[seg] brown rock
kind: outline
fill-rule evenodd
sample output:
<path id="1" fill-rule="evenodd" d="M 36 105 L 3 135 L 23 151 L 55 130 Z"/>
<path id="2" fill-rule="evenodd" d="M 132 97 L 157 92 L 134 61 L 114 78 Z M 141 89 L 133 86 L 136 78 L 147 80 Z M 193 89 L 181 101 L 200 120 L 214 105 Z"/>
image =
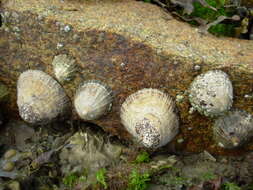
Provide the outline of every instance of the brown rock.
<path id="1" fill-rule="evenodd" d="M 16 82 L 20 73 L 28 69 L 40 69 L 54 76 L 52 64 L 53 57 L 60 54 L 66 54 L 74 58 L 79 69 L 74 80 L 63 85 L 71 99 L 81 81 L 89 79 L 95 79 L 103 81 L 111 87 L 115 94 L 112 111 L 104 117 L 94 122 L 106 130 L 125 139 L 129 139 L 130 135 L 126 132 L 120 123 L 119 116 L 120 106 L 129 95 L 143 88 L 157 88 L 166 92 L 172 97 L 179 95 L 184 95 L 184 99 L 177 104 L 181 119 L 180 124 L 181 132 L 178 138 L 184 138 L 184 142 L 177 146 L 191 152 L 206 150 L 211 153 L 224 153 L 222 150 L 213 145 L 211 128 L 212 121 L 197 113 L 189 114 L 190 106 L 186 91 L 195 76 L 211 69 L 221 69 L 228 74 L 233 84 L 235 97 L 233 106 L 253 113 L 253 100 L 244 98 L 245 94 L 253 93 L 253 41 L 228 38 L 219 38 L 209 35 L 200 34 L 198 30 L 186 24 L 174 19 L 157 6 L 131 0 L 118 1 L 112 2 L 108 1 L 94 2 L 64 1 L 54 0 L 50 1 L 44 0 L 6 0 L 2 5 L 3 25 L 0 29 L 0 80 L 9 86 L 11 93 L 11 99 L 8 105 L 9 111 L 17 113 L 16 98 Z M 197 64 L 199 69 L 195 69 Z"/>

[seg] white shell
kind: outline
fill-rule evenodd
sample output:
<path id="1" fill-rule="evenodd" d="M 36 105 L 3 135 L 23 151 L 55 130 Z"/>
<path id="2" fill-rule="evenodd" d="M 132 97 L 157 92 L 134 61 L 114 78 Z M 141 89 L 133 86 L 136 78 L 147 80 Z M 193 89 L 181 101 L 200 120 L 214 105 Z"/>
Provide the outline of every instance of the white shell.
<path id="1" fill-rule="evenodd" d="M 129 133 L 131 134 L 146 147 L 151 148 L 155 148 L 163 146 L 169 142 L 175 137 L 178 132 L 179 126 L 178 118 L 174 110 L 174 103 L 170 97 L 166 94 L 156 89 L 142 89 L 133 94 L 128 97 L 122 105 L 120 113 L 121 121 Z"/>
<path id="2" fill-rule="evenodd" d="M 246 142 L 250 140 L 251 137 L 253 137 L 253 116 L 250 114 L 244 111 L 238 110 L 234 110 L 229 112 L 225 115 L 218 118 L 215 122 L 213 127 L 213 131 L 214 139 L 217 143 L 221 147 L 229 149 L 238 147 L 242 145 Z"/>
<path id="3" fill-rule="evenodd" d="M 200 75 L 195 78 L 190 87 L 189 92 L 189 99 L 193 108 L 199 111 L 203 115 L 212 117 L 221 115 L 230 109 L 232 105 L 233 99 L 233 89 L 231 81 L 229 79 L 228 75 L 222 71 L 218 70 L 213 70 Z"/>
<path id="4" fill-rule="evenodd" d="M 26 121 L 30 123 L 37 124 L 43 124 L 48 123 L 60 116 L 63 116 L 70 108 L 70 101 L 61 85 L 49 75 L 41 71 L 37 70 L 29 70 L 22 73 L 19 77 L 17 84 L 17 103 L 19 110 L 20 116 Z"/>
<path id="5" fill-rule="evenodd" d="M 60 55 L 55 56 L 52 63 L 53 67 L 54 73 L 56 77 L 59 82 L 69 81 L 74 76 L 75 70 L 76 72 L 75 60 L 71 58 L 64 54 L 60 54 Z"/>
<path id="6" fill-rule="evenodd" d="M 83 83 L 78 89 L 74 99 L 74 104 L 76 111 L 81 118 L 86 121 L 93 120 L 100 118 L 101 116 L 106 114 L 110 109 L 112 105 L 113 96 L 112 95 L 112 90 L 107 86 L 98 81 L 92 80 Z"/>

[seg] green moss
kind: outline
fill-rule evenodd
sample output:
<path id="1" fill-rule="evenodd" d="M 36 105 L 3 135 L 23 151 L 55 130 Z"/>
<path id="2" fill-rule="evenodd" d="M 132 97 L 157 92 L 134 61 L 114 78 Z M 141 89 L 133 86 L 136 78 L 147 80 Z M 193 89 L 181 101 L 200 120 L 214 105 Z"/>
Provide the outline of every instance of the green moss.
<path id="1" fill-rule="evenodd" d="M 217 9 L 217 11 L 211 9 L 206 7 L 204 7 L 199 3 L 198 2 L 194 2 L 194 12 L 189 16 L 194 17 L 196 17 L 201 18 L 209 22 L 213 22 L 214 21 L 220 16 L 225 16 L 230 17 L 234 15 L 235 14 L 235 10 L 226 8 L 224 6 L 226 2 L 224 1 L 226 0 L 206 0 L 207 3 Z M 220 23 L 216 25 L 211 27 L 210 27 L 208 31 L 211 33 L 215 35 L 230 36 L 234 36 L 235 32 L 234 28 L 236 27 L 236 24 L 232 24 L 230 23 L 226 24 Z"/>
<path id="2" fill-rule="evenodd" d="M 147 189 L 149 185 L 148 183 L 151 179 L 151 177 L 149 173 L 142 173 L 144 174 L 139 173 L 135 168 L 131 173 L 129 177 L 128 187 L 127 190 L 145 190 Z"/>
<path id="3" fill-rule="evenodd" d="M 148 153 L 144 151 L 145 152 L 141 152 L 136 158 L 134 162 L 135 164 L 144 163 L 150 162 L 150 158 Z"/>
<path id="4" fill-rule="evenodd" d="M 106 169 L 104 168 L 99 169 L 96 173 L 96 178 L 98 183 L 101 184 L 106 190 L 108 187 L 108 186 L 106 182 Z"/>
<path id="5" fill-rule="evenodd" d="M 85 171 L 80 175 L 76 173 L 72 173 L 67 176 L 66 175 L 63 179 L 63 184 L 66 185 L 66 186 L 71 188 L 75 186 L 78 182 L 85 181 L 87 180 L 87 171 Z"/>
<path id="6" fill-rule="evenodd" d="M 68 187 L 73 187 L 77 182 L 79 177 L 77 177 L 79 176 L 75 174 L 71 174 L 63 178 L 63 184 L 67 186 Z"/>
<path id="7" fill-rule="evenodd" d="M 203 173 L 200 177 L 202 181 L 206 181 L 213 180 L 217 178 L 217 176 L 211 172 L 205 172 L 207 173 Z"/>
<path id="8" fill-rule="evenodd" d="M 221 190 L 241 190 L 241 188 L 237 185 L 233 183 L 232 183 L 227 182 L 223 184 Z"/>

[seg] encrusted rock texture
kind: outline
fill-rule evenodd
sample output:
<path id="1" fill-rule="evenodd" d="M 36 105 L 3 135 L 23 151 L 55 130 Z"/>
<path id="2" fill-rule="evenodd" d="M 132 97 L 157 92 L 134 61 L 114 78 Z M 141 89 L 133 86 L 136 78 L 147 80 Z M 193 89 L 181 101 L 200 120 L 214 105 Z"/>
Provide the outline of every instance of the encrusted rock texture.
<path id="1" fill-rule="evenodd" d="M 82 81 L 92 79 L 101 80 L 112 88 L 115 97 L 113 103 L 112 111 L 108 114 L 95 122 L 105 130 L 128 141 L 131 137 L 120 123 L 119 111 L 121 105 L 127 96 L 143 88 L 157 88 L 167 93 L 174 99 L 181 97 L 177 104 L 178 113 L 180 118 L 180 133 L 172 143 L 174 148 L 186 152 L 198 152 L 205 150 L 217 154 L 238 154 L 253 149 L 253 143 L 237 150 L 226 151 L 215 145 L 212 139 L 212 120 L 195 112 L 191 114 L 189 113 L 190 105 L 187 92 L 190 84 L 197 75 L 212 69 L 221 69 L 229 75 L 234 88 L 234 102 L 232 106 L 253 113 L 253 101 L 252 97 L 253 91 L 253 41 L 220 37 L 216 37 L 209 34 L 202 34 L 195 28 L 174 18 L 155 5 L 131 0 L 113 1 L 88 2 L 51 0 L 4 0 L 1 5 L 1 15 L 2 25 L 0 29 L 0 80 L 9 86 L 11 96 L 5 111 L 17 116 L 16 93 L 16 84 L 19 74 L 28 69 L 39 69 L 53 76 L 52 61 L 55 55 L 66 54 L 75 59 L 78 71 L 74 80 L 63 85 L 72 100 L 77 87 Z M 73 108 L 73 120 L 78 118 Z"/>

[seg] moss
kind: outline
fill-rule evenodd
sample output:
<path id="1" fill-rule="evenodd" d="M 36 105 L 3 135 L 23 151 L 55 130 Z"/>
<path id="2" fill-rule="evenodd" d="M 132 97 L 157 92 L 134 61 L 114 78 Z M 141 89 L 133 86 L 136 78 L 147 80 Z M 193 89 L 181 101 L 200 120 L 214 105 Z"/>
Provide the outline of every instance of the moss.
<path id="1" fill-rule="evenodd" d="M 151 179 L 151 177 L 149 173 L 142 173 L 144 174 L 139 173 L 135 168 L 130 175 L 129 177 L 129 181 L 127 190 L 145 190 L 147 189 L 149 185 L 148 183 Z"/>
<path id="2" fill-rule="evenodd" d="M 80 175 L 76 173 L 71 173 L 63 178 L 62 181 L 64 185 L 71 188 L 75 186 L 77 184 L 79 183 L 77 182 L 86 181 L 87 177 L 87 172 L 86 170 Z"/>
<path id="3" fill-rule="evenodd" d="M 234 183 L 227 182 L 223 184 L 221 190 L 241 190 L 241 188 L 237 185 Z"/>
<path id="4" fill-rule="evenodd" d="M 106 169 L 104 168 L 99 169 L 96 173 L 96 177 L 98 184 L 101 184 L 104 188 L 105 189 L 109 188 L 108 187 L 107 183 L 106 182 Z"/>
<path id="5" fill-rule="evenodd" d="M 149 154 L 145 151 L 143 152 L 142 152 L 139 154 L 137 156 L 134 162 L 135 164 L 144 163 L 150 162 L 150 159 Z"/>
<path id="6" fill-rule="evenodd" d="M 213 7 L 214 7 L 218 10 L 216 11 L 206 7 L 203 7 L 200 3 L 196 2 L 193 3 L 194 7 L 194 10 L 193 13 L 189 16 L 201 18 L 209 22 L 213 22 L 214 21 L 220 16 L 225 16 L 230 17 L 234 15 L 235 14 L 235 10 L 227 8 L 226 8 L 223 6 L 227 3 L 226 2 L 225 0 L 206 0 L 207 3 Z M 223 24 L 218 24 L 214 26 L 210 27 L 209 32 L 216 35 L 229 36 L 234 36 L 235 32 L 235 30 L 234 30 L 237 25 L 234 23 L 227 23 L 225 24 L 221 23 Z"/>

